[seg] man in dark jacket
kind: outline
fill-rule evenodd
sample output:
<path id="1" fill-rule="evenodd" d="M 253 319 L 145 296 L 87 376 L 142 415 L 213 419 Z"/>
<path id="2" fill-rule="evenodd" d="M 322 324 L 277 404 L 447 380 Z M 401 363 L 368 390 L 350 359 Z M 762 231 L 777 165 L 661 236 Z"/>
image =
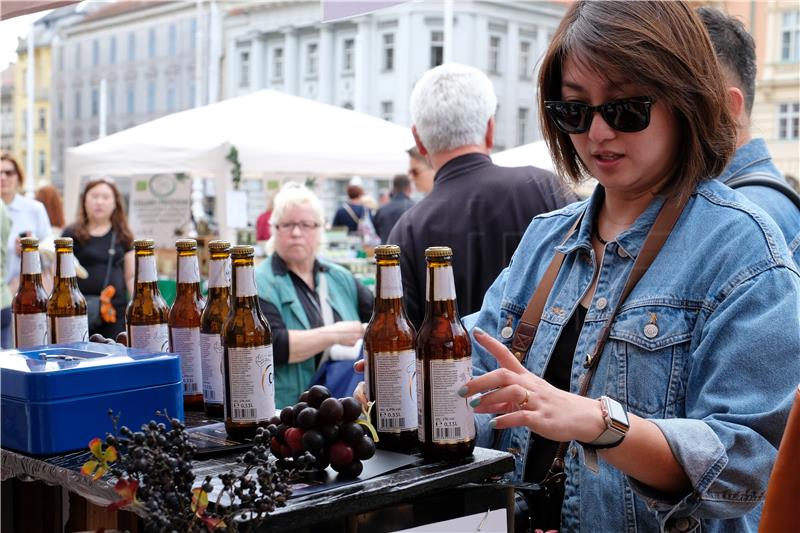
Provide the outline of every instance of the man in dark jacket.
<path id="1" fill-rule="evenodd" d="M 425 292 L 427 274 L 424 252 L 428 246 L 450 246 L 454 251 L 454 273 L 459 312 L 462 316 L 479 310 L 486 290 L 508 263 L 532 218 L 538 214 L 560 208 L 578 199 L 552 173 L 532 167 L 505 168 L 494 165 L 489 156 L 494 140 L 496 98 L 491 81 L 480 70 L 457 64 L 444 64 L 425 73 L 415 86 L 411 97 L 412 131 L 420 153 L 427 156 L 436 173 L 432 192 L 402 215 L 386 242 L 401 246 L 401 266 L 407 312 L 412 323 L 418 328 L 424 317 L 426 297 Z"/>
<path id="2" fill-rule="evenodd" d="M 375 228 L 380 238 L 382 243 L 386 243 L 392 229 L 402 214 L 415 204 L 410 198 L 411 188 L 411 183 L 409 179 L 406 175 L 396 175 L 393 179 L 393 188 L 390 201 L 385 205 L 379 208 L 373 220 Z"/>

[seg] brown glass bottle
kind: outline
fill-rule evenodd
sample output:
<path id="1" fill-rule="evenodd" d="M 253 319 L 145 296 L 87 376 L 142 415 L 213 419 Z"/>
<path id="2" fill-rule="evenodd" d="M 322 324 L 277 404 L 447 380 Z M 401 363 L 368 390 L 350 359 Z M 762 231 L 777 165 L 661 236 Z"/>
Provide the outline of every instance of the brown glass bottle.
<path id="1" fill-rule="evenodd" d="M 457 458 L 471 455 L 475 445 L 475 428 L 473 415 L 466 398 L 462 398 L 456 393 L 471 377 L 471 342 L 458 314 L 452 266 L 453 253 L 449 247 L 431 247 L 426 249 L 427 273 L 426 308 L 425 317 L 417 336 L 417 373 L 419 417 L 418 436 L 422 453 L 427 458 Z"/>
<path id="2" fill-rule="evenodd" d="M 224 349 L 225 407 L 225 428 L 231 436 L 252 437 L 258 425 L 265 425 L 275 413 L 273 351 L 270 327 L 260 310 L 255 282 L 254 265 L 254 250 L 252 246 L 233 246 L 231 252 L 233 273 L 232 284 L 231 310 L 223 326 L 222 340 Z"/>
<path id="3" fill-rule="evenodd" d="M 134 294 L 126 310 L 126 320 L 129 346 L 155 352 L 169 352 L 169 343 L 168 320 L 169 308 L 160 293 L 157 283 L 158 279 L 154 251 L 154 241 L 150 239 L 141 239 L 134 241 L 135 257 L 135 279 Z"/>
<path id="4" fill-rule="evenodd" d="M 203 410 L 202 376 L 200 342 L 200 331 L 201 315 L 204 304 L 200 290 L 200 277 L 197 253 L 197 242 L 193 239 L 178 239 L 176 243 L 177 263 L 176 296 L 169 313 L 169 327 L 170 351 L 180 356 L 183 382 L 184 410 Z"/>
<path id="5" fill-rule="evenodd" d="M 200 338 L 203 384 L 203 396 L 205 412 L 209 417 L 224 418 L 224 371 L 221 332 L 230 310 L 230 286 L 231 280 L 230 243 L 222 240 L 215 240 L 208 243 L 209 258 L 208 267 L 208 298 L 201 317 Z"/>
<path id="6" fill-rule="evenodd" d="M 400 247 L 395 245 L 382 245 L 375 248 L 377 271 L 376 297 L 373 314 L 364 336 L 366 390 L 370 401 L 375 401 L 371 413 L 372 422 L 378 433 L 379 440 L 376 444 L 379 448 L 408 453 L 418 448 L 417 425 L 417 400 L 415 339 L 416 333 L 406 314 L 403 303 L 403 290 L 400 267 Z"/>
<path id="7" fill-rule="evenodd" d="M 51 343 L 88 342 L 88 322 L 86 301 L 79 288 L 77 282 L 73 252 L 73 240 L 68 237 L 54 239 L 56 254 L 55 274 L 53 290 L 48 301 L 47 311 Z"/>
<path id="8" fill-rule="evenodd" d="M 48 296 L 42 284 L 41 263 L 38 249 L 39 243 L 38 239 L 29 237 L 21 238 L 21 263 L 19 283 L 18 289 L 12 301 L 12 308 L 15 348 L 22 349 L 47 344 L 48 340 L 47 308 Z"/>

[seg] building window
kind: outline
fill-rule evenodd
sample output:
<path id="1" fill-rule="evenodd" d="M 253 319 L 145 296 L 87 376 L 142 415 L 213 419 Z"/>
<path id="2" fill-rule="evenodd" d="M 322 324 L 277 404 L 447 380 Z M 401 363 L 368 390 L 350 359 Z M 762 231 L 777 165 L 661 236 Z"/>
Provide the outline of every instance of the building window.
<path id="1" fill-rule="evenodd" d="M 117 44 L 117 40 L 116 36 L 112 36 L 110 40 L 109 59 L 109 63 L 113 65 L 116 64 Z"/>
<path id="2" fill-rule="evenodd" d="M 800 10 L 783 12 L 782 17 L 781 40 L 781 60 L 784 62 L 796 62 L 800 61 Z"/>
<path id="3" fill-rule="evenodd" d="M 64 119 L 64 115 L 63 111 L 64 109 L 64 105 L 63 98 L 59 97 L 57 104 L 57 111 L 58 119 L 61 121 L 65 120 Z"/>
<path id="4" fill-rule="evenodd" d="M 108 116 L 112 116 L 116 114 L 116 107 L 115 88 L 112 86 L 107 88 L 107 92 L 108 112 Z"/>
<path id="5" fill-rule="evenodd" d="M 132 62 L 135 61 L 136 55 L 136 38 L 135 34 L 131 32 L 128 37 L 128 61 Z"/>
<path id="6" fill-rule="evenodd" d="M 796 102 L 794 103 L 785 103 L 779 104 L 778 123 L 778 140 L 795 140 L 800 139 L 800 103 Z"/>
<path id="7" fill-rule="evenodd" d="M 174 86 L 170 86 L 167 91 L 167 96 L 166 103 L 168 112 L 174 112 L 176 109 L 176 91 Z"/>
<path id="8" fill-rule="evenodd" d="M 281 80 L 283 77 L 283 48 L 276 48 L 273 53 L 273 78 L 276 80 Z"/>
<path id="9" fill-rule="evenodd" d="M 517 126 L 517 144 L 521 145 L 526 143 L 526 134 L 528 129 L 529 115 L 529 109 L 526 107 L 521 107 L 518 109 Z"/>
<path id="10" fill-rule="evenodd" d="M 196 89 L 195 84 L 193 80 L 189 82 L 189 101 L 187 107 L 195 107 Z"/>
<path id="11" fill-rule="evenodd" d="M 39 151 L 38 164 L 38 172 L 39 176 L 44 176 L 46 172 L 46 155 L 44 151 Z"/>
<path id="12" fill-rule="evenodd" d="M 519 64 L 519 79 L 530 79 L 532 76 L 531 53 L 531 43 L 527 41 L 520 41 Z"/>
<path id="13" fill-rule="evenodd" d="M 127 87 L 126 101 L 127 99 L 127 112 L 129 115 L 135 113 L 135 88 L 132 84 Z"/>
<path id="14" fill-rule="evenodd" d="M 489 43 L 489 48 L 488 67 L 490 73 L 495 74 L 500 74 L 500 56 L 501 38 L 498 36 L 490 36 Z"/>
<path id="15" fill-rule="evenodd" d="M 343 43 L 343 63 L 342 67 L 343 71 L 349 73 L 353 71 L 354 63 L 355 39 L 345 39 Z"/>
<path id="16" fill-rule="evenodd" d="M 394 66 L 394 53 L 395 35 L 392 33 L 383 34 L 382 71 L 392 71 Z"/>
<path id="17" fill-rule="evenodd" d="M 147 111 L 151 114 L 155 113 L 156 107 L 156 85 L 154 81 L 149 81 L 147 88 Z"/>
<path id="18" fill-rule="evenodd" d="M 58 70 L 63 72 L 64 68 L 64 51 L 63 46 L 59 46 L 57 52 L 57 58 Z"/>
<path id="19" fill-rule="evenodd" d="M 430 67 L 432 68 L 442 64 L 443 62 L 444 40 L 444 36 L 443 31 L 431 31 L 430 56 Z"/>
<path id="20" fill-rule="evenodd" d="M 75 94 L 75 99 L 74 118 L 79 119 L 81 118 L 81 101 L 82 97 L 81 92 L 80 90 L 77 90 Z"/>
<path id="21" fill-rule="evenodd" d="M 150 28 L 148 36 L 148 55 L 151 59 L 156 57 L 156 31 L 154 28 Z"/>
<path id="22" fill-rule="evenodd" d="M 81 44 L 77 42 L 75 49 L 75 67 L 79 69 L 81 68 Z"/>
<path id="23" fill-rule="evenodd" d="M 381 101 L 381 117 L 385 120 L 392 121 L 393 117 L 393 101 Z"/>
<path id="24" fill-rule="evenodd" d="M 38 114 L 38 131 L 43 132 L 46 130 L 46 111 L 43 109 L 39 109 Z"/>
<path id="25" fill-rule="evenodd" d="M 91 117 L 97 117 L 99 110 L 99 92 L 97 88 L 93 88 L 91 91 Z"/>
<path id="26" fill-rule="evenodd" d="M 249 87 L 250 61 L 250 55 L 249 51 L 241 51 L 239 55 L 240 57 L 239 83 L 239 87 Z"/>
<path id="27" fill-rule="evenodd" d="M 175 55 L 177 52 L 177 35 L 176 28 L 175 24 L 171 24 L 168 29 L 168 49 L 170 55 Z"/>
<path id="28" fill-rule="evenodd" d="M 196 48 L 197 30 L 198 26 L 197 19 L 192 19 L 190 22 L 190 36 L 189 34 L 190 49 L 195 50 Z"/>
<path id="29" fill-rule="evenodd" d="M 306 72 L 307 76 L 312 77 L 316 76 L 318 72 L 318 43 L 309 43 L 307 46 L 307 51 Z"/>
<path id="30" fill-rule="evenodd" d="M 95 39 L 92 44 L 92 65 L 96 67 L 99 63 L 100 52 L 99 41 Z"/>

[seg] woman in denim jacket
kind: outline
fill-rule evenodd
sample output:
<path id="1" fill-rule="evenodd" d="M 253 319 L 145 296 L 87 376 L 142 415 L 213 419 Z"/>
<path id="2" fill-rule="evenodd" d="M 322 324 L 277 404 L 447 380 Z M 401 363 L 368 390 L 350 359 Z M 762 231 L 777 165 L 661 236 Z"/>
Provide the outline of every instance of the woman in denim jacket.
<path id="1" fill-rule="evenodd" d="M 569 442 L 565 457 L 566 482 L 558 527 L 563 531 L 755 531 L 767 483 L 800 373 L 800 277 L 776 226 L 757 206 L 712 178 L 723 170 L 734 151 L 734 125 L 725 102 L 725 87 L 709 40 L 693 9 L 683 2 L 577 2 L 568 9 L 543 59 L 538 82 L 542 127 L 560 172 L 576 182 L 590 174 L 601 183 L 589 200 L 534 218 L 511 263 L 489 290 L 480 312 L 464 320 L 474 331 L 474 379 L 458 393 L 472 397 L 480 446 L 495 446 L 516 456 L 515 481 L 539 482 L 542 472 L 526 466 L 542 461 L 549 440 Z M 586 396 L 578 396 L 584 361 L 620 298 L 621 290 L 663 203 L 687 197 L 685 208 L 656 258 L 618 310 Z M 549 294 L 533 344 L 520 365 L 509 350 L 514 329 L 557 249 L 566 255 Z M 609 404 L 627 410 L 629 428 L 622 437 L 608 439 Z M 583 461 L 598 453 L 600 470 L 595 474 Z M 563 389 L 541 378 L 546 372 L 562 383 Z M 583 213 L 579 228 L 563 243 L 564 237 Z M 594 443 L 603 434 L 604 449 L 578 443 Z"/>

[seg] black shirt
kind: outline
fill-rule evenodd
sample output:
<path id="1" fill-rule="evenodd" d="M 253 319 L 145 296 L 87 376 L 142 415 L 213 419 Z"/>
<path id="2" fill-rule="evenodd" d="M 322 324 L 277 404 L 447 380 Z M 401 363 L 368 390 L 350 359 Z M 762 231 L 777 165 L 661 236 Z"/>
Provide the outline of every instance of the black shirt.
<path id="1" fill-rule="evenodd" d="M 426 277 L 425 248 L 432 246 L 450 246 L 454 251 L 453 267 L 459 312 L 461 317 L 479 310 L 486 291 L 509 262 L 532 218 L 539 214 L 557 209 L 577 200 L 577 196 L 567 188 L 550 172 L 530 166 L 511 168 L 494 165 L 489 156 L 477 152 L 453 158 L 437 171 L 432 192 L 404 213 L 391 232 L 387 243 L 401 246 L 401 266 L 407 314 L 418 330 L 424 317 Z"/>
<path id="2" fill-rule="evenodd" d="M 369 212 L 364 205 L 354 204 L 348 202 L 337 209 L 332 222 L 332 227 L 339 227 L 346 226 L 349 233 L 355 233 L 358 229 L 358 221 L 365 216 L 365 210 L 369 215 Z M 357 218 L 354 218 L 347 209 L 345 205 L 349 207 Z"/>
<path id="3" fill-rule="evenodd" d="M 301 304 L 308 319 L 310 329 L 324 326 L 320 305 L 319 296 L 315 289 L 310 288 L 299 276 L 289 270 L 285 262 L 276 252 L 271 258 L 271 267 L 275 275 L 289 275 Z M 275 364 L 287 364 L 289 360 L 289 338 L 288 331 L 277 307 L 273 304 L 263 299 L 259 298 L 260 307 L 270 326 L 272 334 L 273 355 Z M 369 290 L 356 280 L 359 319 L 363 322 L 368 322 L 372 314 L 374 296 Z M 314 276 L 327 271 L 327 267 L 315 260 L 314 267 Z M 335 322 L 342 321 L 341 316 L 332 308 Z M 322 353 L 318 353 L 315 357 L 318 363 Z"/>
<path id="4" fill-rule="evenodd" d="M 379 208 L 374 218 L 374 225 L 382 243 L 385 243 L 388 239 L 392 229 L 404 212 L 414 205 L 414 202 L 405 194 L 401 192 L 395 192 L 392 197 L 389 203 Z"/>

